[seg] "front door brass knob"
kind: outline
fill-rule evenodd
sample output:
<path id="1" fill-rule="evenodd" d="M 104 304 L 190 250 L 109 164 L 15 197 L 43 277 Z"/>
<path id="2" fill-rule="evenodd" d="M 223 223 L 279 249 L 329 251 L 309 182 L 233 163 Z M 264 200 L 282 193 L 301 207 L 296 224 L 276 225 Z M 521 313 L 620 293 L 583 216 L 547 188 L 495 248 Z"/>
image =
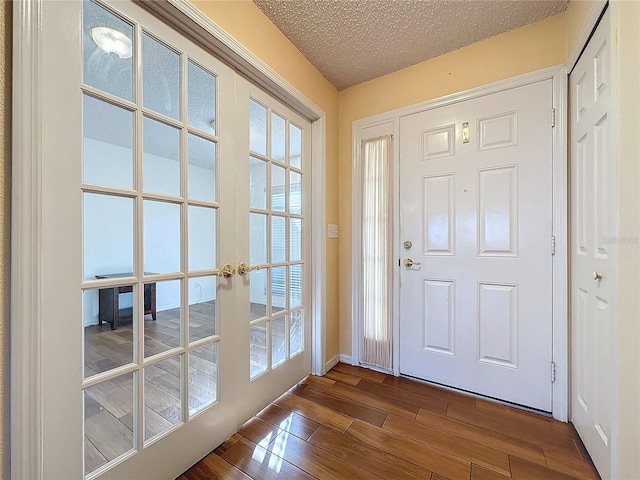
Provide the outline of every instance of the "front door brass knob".
<path id="1" fill-rule="evenodd" d="M 405 258 L 403 262 L 403 263 L 405 267 L 410 267 L 416 265 L 421 265 L 421 262 L 417 262 L 413 260 L 410 258 Z"/>

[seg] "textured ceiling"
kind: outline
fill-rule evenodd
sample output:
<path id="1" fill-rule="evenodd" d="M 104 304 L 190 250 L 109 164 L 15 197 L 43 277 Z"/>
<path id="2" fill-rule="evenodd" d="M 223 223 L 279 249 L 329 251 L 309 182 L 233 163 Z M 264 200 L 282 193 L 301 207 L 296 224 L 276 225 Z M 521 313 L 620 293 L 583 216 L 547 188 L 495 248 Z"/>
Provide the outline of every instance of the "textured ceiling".
<path id="1" fill-rule="evenodd" d="M 470 44 L 562 12 L 566 9 L 570 0 L 253 0 L 257 6 L 338 90 L 387 74 Z"/>

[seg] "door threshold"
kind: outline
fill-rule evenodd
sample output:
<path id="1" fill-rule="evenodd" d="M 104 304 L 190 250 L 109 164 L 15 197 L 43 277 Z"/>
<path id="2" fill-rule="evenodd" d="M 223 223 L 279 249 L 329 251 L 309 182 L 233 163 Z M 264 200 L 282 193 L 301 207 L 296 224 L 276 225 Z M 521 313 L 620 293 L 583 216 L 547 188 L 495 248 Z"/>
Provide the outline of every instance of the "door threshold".
<path id="1" fill-rule="evenodd" d="M 447 390 L 490 401 L 510 407 L 548 417 L 553 418 L 552 412 L 537 409 L 523 405 L 507 401 L 494 397 L 484 395 L 460 388 L 453 387 L 448 385 L 415 377 L 410 375 L 400 374 L 401 377 L 413 380 L 422 383 L 439 387 Z"/>

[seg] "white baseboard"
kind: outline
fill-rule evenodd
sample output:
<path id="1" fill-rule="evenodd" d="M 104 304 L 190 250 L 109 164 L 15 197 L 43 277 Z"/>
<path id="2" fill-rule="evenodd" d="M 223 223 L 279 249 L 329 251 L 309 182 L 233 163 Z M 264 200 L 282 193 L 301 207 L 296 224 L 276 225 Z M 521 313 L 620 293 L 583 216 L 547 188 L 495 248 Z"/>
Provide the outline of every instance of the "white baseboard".
<path id="1" fill-rule="evenodd" d="M 325 367 L 325 371 L 328 371 L 340 361 L 341 361 L 340 355 L 336 355 L 328 361 L 326 363 Z"/>
<path id="2" fill-rule="evenodd" d="M 340 354 L 339 356 L 339 360 L 342 364 L 343 363 L 350 365 L 353 365 L 352 361 L 352 357 L 344 354 Z"/>

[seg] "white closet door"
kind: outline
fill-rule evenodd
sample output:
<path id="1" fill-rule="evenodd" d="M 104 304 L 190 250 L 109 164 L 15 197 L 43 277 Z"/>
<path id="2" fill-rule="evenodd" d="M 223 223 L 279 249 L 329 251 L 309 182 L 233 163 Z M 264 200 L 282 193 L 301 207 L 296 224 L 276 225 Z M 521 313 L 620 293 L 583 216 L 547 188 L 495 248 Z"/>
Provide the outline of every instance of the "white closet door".
<path id="1" fill-rule="evenodd" d="M 570 76 L 571 132 L 571 286 L 572 378 L 571 419 L 602 477 L 606 479 L 610 478 L 612 387 L 612 351 L 615 327 L 617 276 L 617 249 L 616 244 L 618 209 L 617 200 L 617 161 L 611 154 L 610 111 L 610 59 L 609 14 L 607 10 Z"/>

